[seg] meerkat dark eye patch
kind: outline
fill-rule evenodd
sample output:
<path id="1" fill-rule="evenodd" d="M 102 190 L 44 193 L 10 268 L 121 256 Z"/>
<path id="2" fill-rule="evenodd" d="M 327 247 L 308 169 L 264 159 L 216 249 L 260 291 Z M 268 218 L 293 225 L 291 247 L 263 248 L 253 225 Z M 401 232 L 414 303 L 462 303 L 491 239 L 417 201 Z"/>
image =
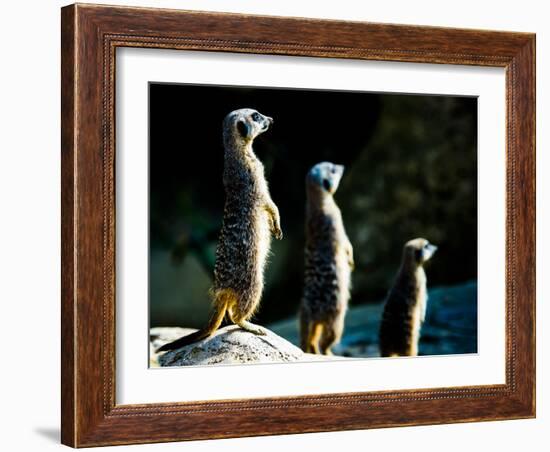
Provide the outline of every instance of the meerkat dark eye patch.
<path id="1" fill-rule="evenodd" d="M 248 124 L 244 121 L 243 120 L 239 120 L 237 123 L 237 129 L 239 133 L 243 138 L 247 138 L 249 136 L 250 132 L 250 128 Z"/>
<path id="2" fill-rule="evenodd" d="M 323 179 L 323 187 L 328 191 L 330 191 L 331 187 L 331 184 L 329 180 L 327 179 Z"/>
<path id="3" fill-rule="evenodd" d="M 256 122 L 260 122 L 261 118 L 261 116 L 257 113 L 253 113 L 252 115 L 252 119 Z"/>

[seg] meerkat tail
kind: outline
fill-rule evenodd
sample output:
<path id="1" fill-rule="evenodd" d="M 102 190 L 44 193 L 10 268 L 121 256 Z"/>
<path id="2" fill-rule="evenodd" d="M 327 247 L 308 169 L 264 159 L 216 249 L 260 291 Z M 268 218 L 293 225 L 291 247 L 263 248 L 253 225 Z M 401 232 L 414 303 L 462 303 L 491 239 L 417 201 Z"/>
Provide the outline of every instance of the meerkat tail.
<path id="1" fill-rule="evenodd" d="M 199 341 L 205 339 L 213 334 L 220 326 L 224 318 L 229 305 L 234 298 L 226 291 L 219 291 L 215 296 L 215 308 L 207 326 L 195 332 L 180 338 L 172 342 L 165 344 L 156 350 L 156 352 L 174 350 Z"/>

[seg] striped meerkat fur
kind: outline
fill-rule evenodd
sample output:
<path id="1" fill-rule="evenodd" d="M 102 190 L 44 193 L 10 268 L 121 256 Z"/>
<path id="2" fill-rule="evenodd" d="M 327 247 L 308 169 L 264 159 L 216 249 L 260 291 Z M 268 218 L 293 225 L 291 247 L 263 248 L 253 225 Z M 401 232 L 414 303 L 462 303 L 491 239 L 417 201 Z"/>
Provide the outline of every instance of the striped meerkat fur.
<path id="1" fill-rule="evenodd" d="M 301 348 L 306 352 L 320 354 L 331 354 L 331 347 L 340 341 L 343 332 L 345 316 L 350 296 L 350 287 L 351 273 L 354 267 L 352 246 L 346 234 L 340 210 L 333 197 L 337 189 L 344 170 L 344 166 L 322 161 L 311 168 L 306 177 L 306 213 L 305 278 L 300 313 Z"/>
<path id="2" fill-rule="evenodd" d="M 423 265 L 430 259 L 437 249 L 435 245 L 430 244 L 426 239 L 419 238 L 408 241 L 404 246 L 401 265 L 391 289 L 388 294 L 385 304 L 379 334 L 379 343 L 381 356 L 385 357 L 392 356 L 417 356 L 421 328 L 425 319 L 427 304 L 427 280 Z"/>
<path id="3" fill-rule="evenodd" d="M 278 239 L 282 239 L 279 212 L 270 195 L 264 173 L 264 167 L 253 151 L 252 144 L 256 137 L 267 130 L 273 122 L 272 118 L 265 116 L 254 110 L 246 108 L 233 111 L 226 116 L 223 123 L 223 136 L 225 151 L 223 181 L 226 195 L 222 227 L 216 252 L 213 287 L 211 291 L 213 302 L 213 309 L 210 321 L 205 328 L 161 347 L 158 351 L 173 350 L 209 337 L 219 328 L 226 314 L 233 323 L 250 332 L 261 335 L 266 334 L 260 327 L 248 321 L 258 309 L 264 286 L 264 270 L 270 247 L 272 234 Z"/>

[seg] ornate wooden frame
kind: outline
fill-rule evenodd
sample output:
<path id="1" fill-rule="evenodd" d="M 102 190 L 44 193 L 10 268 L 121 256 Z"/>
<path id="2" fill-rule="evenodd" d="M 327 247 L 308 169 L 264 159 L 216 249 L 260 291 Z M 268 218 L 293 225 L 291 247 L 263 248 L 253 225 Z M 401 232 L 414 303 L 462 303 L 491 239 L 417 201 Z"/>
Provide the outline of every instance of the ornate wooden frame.
<path id="1" fill-rule="evenodd" d="M 535 38 L 534 34 L 225 14 L 76 4 L 62 8 L 62 419 L 62 443 L 75 447 L 323 431 L 535 417 Z M 115 48 L 124 46 L 414 62 L 505 67 L 506 73 L 507 142 L 506 152 L 506 384 L 499 385 L 255 399 L 116 406 L 115 401 L 115 321 L 115 223 L 114 124 Z"/>

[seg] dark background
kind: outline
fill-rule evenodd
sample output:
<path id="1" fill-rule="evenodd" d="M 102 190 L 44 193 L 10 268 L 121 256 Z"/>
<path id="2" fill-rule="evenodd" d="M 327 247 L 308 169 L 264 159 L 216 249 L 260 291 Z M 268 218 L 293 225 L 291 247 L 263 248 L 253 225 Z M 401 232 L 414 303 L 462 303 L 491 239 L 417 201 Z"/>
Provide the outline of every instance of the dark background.
<path id="1" fill-rule="evenodd" d="M 281 242 L 273 240 L 271 259 L 266 271 L 266 285 L 261 307 L 254 321 L 264 324 L 294 316 L 298 308 L 302 290 L 305 198 L 304 177 L 311 165 L 324 160 L 346 165 L 346 170 L 335 198 L 341 209 L 348 234 L 354 247 L 356 267 L 353 277 L 352 305 L 381 301 L 388 290 L 399 264 L 404 241 L 421 236 L 438 245 L 439 249 L 427 271 L 429 286 L 453 285 L 477 279 L 477 98 L 468 97 L 380 94 L 350 92 L 160 84 L 151 83 L 150 91 L 150 326 L 170 326 L 201 327 L 207 317 L 215 248 L 222 219 L 224 196 L 222 181 L 223 164 L 222 119 L 232 110 L 246 107 L 253 108 L 275 119 L 274 127 L 255 141 L 254 150 L 263 163 L 272 198 L 279 207 L 284 238 Z"/>

